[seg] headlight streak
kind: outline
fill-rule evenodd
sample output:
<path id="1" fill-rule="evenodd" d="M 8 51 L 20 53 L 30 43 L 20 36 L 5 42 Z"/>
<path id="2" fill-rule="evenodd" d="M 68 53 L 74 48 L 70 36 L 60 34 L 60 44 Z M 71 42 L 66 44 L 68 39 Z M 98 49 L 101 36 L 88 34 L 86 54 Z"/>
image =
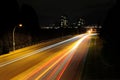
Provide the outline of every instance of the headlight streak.
<path id="1" fill-rule="evenodd" d="M 66 54 L 62 56 L 49 67 L 41 74 L 34 80 L 38 80 L 44 75 L 46 75 L 44 74 L 48 72 L 46 71 L 48 71 L 52 68 L 60 61 L 66 56 L 69 52 L 67 53 Z"/>
<path id="2" fill-rule="evenodd" d="M 26 76 L 26 78 L 25 77 L 21 77 L 22 79 L 19 79 L 19 80 L 28 80 L 28 79 L 30 76 L 32 76 L 38 72 L 38 70 L 43 70 L 46 69 L 46 66 L 50 66 L 51 65 L 51 62 L 53 62 L 56 61 L 60 56 L 62 56 L 63 54 L 58 55 L 57 57 L 56 56 L 52 57 L 52 60 L 48 60 L 48 62 L 45 63 L 46 63 L 41 65 L 41 62 L 40 65 L 42 66 L 35 71 L 33 71 L 33 69 L 35 70 L 35 68 L 32 68 L 32 69 L 25 71 L 25 73 L 28 73 L 27 76 L 26 76 L 26 74 L 21 75 L 24 76 L 25 75 Z M 87 34 L 78 35 L 78 36 L 76 36 L 76 40 L 75 37 L 70 40 L 74 40 L 70 42 L 73 42 L 80 39 L 83 36 L 87 35 Z M 68 49 L 66 50 L 66 49 L 64 49 L 63 53 L 66 53 L 68 51 Z M 17 78 L 18 79 L 17 76 L 15 78 L 13 78 L 13 80 L 17 80 L 15 78 Z M 22 73 L 19 75 L 19 78 Z M 33 71 L 32 74 L 31 71 Z M 33 67 L 35 67 L 34 65 Z M 28 72 L 29 71 L 29 73 Z M 75 40 L 74 39 L 75 39 Z M 59 45 L 58 45 L 59 46 Z M 71 49 L 71 48 L 70 48 Z M 55 57 L 55 58 L 54 57 Z M 54 58 L 54 59 L 53 59 Z M 29 77 L 28 76 L 29 76 Z"/>
<path id="3" fill-rule="evenodd" d="M 23 80 L 30 80 L 28 79 L 39 73 L 39 71 L 42 71 L 46 69 L 46 67 L 49 67 L 52 63 L 53 62 L 57 60 L 58 60 L 59 57 L 63 55 L 64 54 L 59 54 L 58 52 L 57 56 L 52 55 L 55 56 L 51 58 L 50 56 L 51 59 L 49 59 L 45 60 L 45 63 L 40 66 L 36 68 L 31 72 L 30 72 L 23 78 L 22 79 Z M 66 53 L 68 50 L 69 49 L 62 51 Z M 21 80 L 21 79 L 20 79 L 20 80 Z"/>
<path id="4" fill-rule="evenodd" d="M 60 59 L 58 61 L 55 62 L 55 65 L 52 66 L 52 67 L 49 67 L 49 69 L 48 70 L 50 70 L 53 68 L 57 65 L 56 69 L 53 70 L 50 76 L 49 75 L 47 79 L 46 78 L 44 79 L 44 78 L 42 79 L 43 76 L 41 76 L 41 78 L 39 76 L 35 80 L 38 80 L 39 78 L 43 80 L 57 80 L 55 79 L 57 77 L 53 76 L 54 72 L 57 71 L 57 73 L 55 73 L 56 75 L 57 76 L 57 74 L 59 74 L 62 69 L 66 69 L 66 68 L 70 62 L 70 61 L 71 60 L 74 53 L 74 51 L 70 50 L 67 53 L 63 53 L 63 56 L 61 56 L 59 57 Z M 51 79 L 51 77 L 54 77 Z M 45 71 L 48 72 L 48 71 Z M 66 54 L 64 55 L 64 54 Z M 58 68 L 60 68 L 58 69 Z M 45 73 L 45 74 L 47 74 Z M 58 80 L 58 79 L 57 79 Z"/>
<path id="5" fill-rule="evenodd" d="M 43 72 L 41 74 L 35 78 L 35 80 L 44 80 L 42 79 L 45 75 L 48 72 L 53 68 L 61 61 L 64 60 L 64 63 L 62 65 L 58 65 L 58 66 L 61 66 L 60 72 L 57 72 L 57 73 L 60 73 L 57 76 L 56 80 L 60 80 L 60 79 L 69 64 L 71 59 L 72 59 L 72 56 L 73 56 L 74 52 L 76 49 L 84 39 L 87 38 L 89 35 L 86 35 L 79 40 L 76 43 L 72 49 L 62 55 L 62 56 L 59 56 L 59 58 L 58 57 L 56 61 L 54 61 L 54 63 L 50 66 Z M 27 75 L 28 77 L 25 80 L 29 80 L 31 76 L 35 75 L 39 71 L 43 68 L 41 67 L 41 69 L 38 70 L 38 69 L 34 72 L 34 74 L 31 75 Z M 57 69 L 58 69 L 58 67 L 56 67 L 56 69 L 53 70 L 52 74 L 47 78 L 47 80 L 52 80 L 50 79 Z M 67 62 L 67 59 L 68 59 L 68 62 Z M 67 57 L 66 59 L 65 57 Z M 63 69 L 61 70 L 61 69 Z M 64 58 L 65 58 L 65 59 Z M 65 60 L 66 60 L 66 61 Z M 67 62 L 67 63 L 66 62 Z M 66 64 L 65 63 L 66 63 Z M 45 66 L 44 66 L 45 67 Z M 55 77 L 54 78 L 55 78 Z M 53 79 L 53 78 L 52 79 Z"/>
<path id="6" fill-rule="evenodd" d="M 84 63 L 85 56 L 86 56 L 90 47 L 89 42 L 91 45 L 90 39 L 91 41 L 91 37 L 92 38 L 96 39 L 96 36 L 94 37 L 93 33 L 89 34 L 87 33 L 81 37 L 78 37 L 78 39 L 76 39 L 66 42 L 62 44 L 49 49 L 45 50 L 41 52 L 37 53 L 36 54 L 20 60 L 10 64 L 3 67 L 0 67 L 0 76 L 1 74 L 0 80 L 34 80 L 46 70 L 56 61 L 62 56 L 66 53 L 68 52 L 70 52 L 57 63 L 46 72 L 39 80 L 57 80 L 59 76 L 60 78 L 58 79 L 63 80 L 74 80 L 81 79 L 80 77 L 82 72 L 81 72 L 83 68 L 82 67 Z M 49 45 L 57 43 L 61 41 L 65 41 L 63 39 L 59 38 L 54 40 L 43 42 L 40 44 L 35 45 L 24 48 L 17 50 L 14 52 L 10 52 L 10 55 L 6 55 L 0 56 L 0 63 L 2 63 L 13 60 L 14 59 L 23 56 L 27 54 L 35 51 L 42 48 L 49 46 Z M 77 42 L 85 36 L 88 36 L 86 35 L 90 35 L 81 42 L 80 45 L 79 44 L 75 50 L 70 50 L 77 45 Z M 75 37 L 74 35 L 72 38 Z M 42 69 L 39 69 L 40 68 Z"/>
<path id="7" fill-rule="evenodd" d="M 63 67 L 65 64 L 66 63 L 62 61 L 64 61 L 66 57 L 64 57 L 59 63 L 61 64 L 56 65 L 55 69 L 53 69 L 52 73 L 48 76 L 46 80 L 51 80 L 51 79 L 55 80 L 56 76 L 58 75 L 60 71 Z M 61 67 L 60 68 L 60 66 L 61 66 Z M 54 75 L 54 76 L 53 77 L 53 75 Z"/>
<path id="8" fill-rule="evenodd" d="M 84 53 L 84 58 L 81 59 L 83 59 L 81 67 L 81 74 L 78 75 L 80 76 L 76 79 L 81 80 L 84 68 L 86 59 L 87 58 L 87 54 L 85 54 Z M 88 45 L 88 47 L 90 46 L 91 38 Z M 88 54 L 89 48 L 86 50 L 86 51 Z M 95 34 L 89 34 L 92 36 L 93 35 L 97 35 Z"/>
<path id="9" fill-rule="evenodd" d="M 73 47 L 71 51 L 74 51 L 76 50 L 78 46 L 82 43 L 83 40 L 89 36 L 90 35 L 87 35 L 85 36 L 78 41 L 74 47 Z M 72 59 L 72 56 L 68 63 L 59 74 L 59 75 L 56 80 L 60 80 L 61 77 L 69 64 L 71 59 Z M 73 53 L 74 53 L 75 52 L 73 52 Z"/>
<path id="10" fill-rule="evenodd" d="M 0 67 L 2 67 L 10 64 L 20 60 L 28 57 L 38 53 L 49 49 L 57 46 L 65 43 L 68 42 L 75 40 L 76 40 L 81 37 L 87 34 L 82 34 L 77 36 L 76 36 L 72 38 L 68 39 L 58 43 L 45 47 L 34 51 L 24 55 L 17 58 L 13 59 L 12 60 L 1 63 L 0 62 Z"/>

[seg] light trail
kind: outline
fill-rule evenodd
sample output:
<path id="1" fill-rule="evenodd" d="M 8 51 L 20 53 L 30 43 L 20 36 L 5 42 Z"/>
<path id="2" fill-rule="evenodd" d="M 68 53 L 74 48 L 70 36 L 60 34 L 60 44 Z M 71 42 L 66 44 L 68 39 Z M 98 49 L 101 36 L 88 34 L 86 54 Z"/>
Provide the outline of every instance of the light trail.
<path id="1" fill-rule="evenodd" d="M 76 36 L 72 38 L 65 40 L 61 42 L 59 42 L 55 44 L 42 48 L 29 53 L 14 59 L 12 59 L 12 60 L 0 63 L 0 67 L 2 67 L 10 64 L 20 60 L 28 57 L 34 55 L 38 53 L 49 49 L 60 45 L 65 43 L 79 39 L 81 37 L 86 35 L 87 34 L 82 34 L 77 36 Z"/>
<path id="2" fill-rule="evenodd" d="M 40 80 L 38 79 L 43 80 L 42 78 L 44 78 L 44 77 L 48 72 L 49 74 L 49 71 L 53 69 L 56 65 L 58 65 L 54 70 L 53 71 L 50 76 L 47 76 L 49 77 L 45 80 L 50 80 L 52 76 L 58 68 L 60 66 L 61 68 L 58 73 L 59 75 L 58 74 L 56 80 L 60 80 L 61 77 L 64 72 L 69 64 L 71 59 L 72 59 L 73 54 L 74 56 L 75 51 L 77 48 L 82 42 L 83 41 L 89 36 L 91 35 L 86 35 L 84 36 L 80 39 L 73 45 L 72 44 L 72 49 L 70 49 L 65 53 L 61 53 L 64 55 L 62 55 L 58 57 L 57 57 L 55 61 L 53 60 L 49 63 L 53 62 L 53 64 L 52 64 L 40 74 L 39 75 L 36 73 L 40 72 L 41 69 L 47 66 L 44 65 L 44 67 L 41 66 L 41 68 L 36 70 L 35 72 L 31 72 L 31 75 L 27 75 L 27 78 L 23 79 L 25 80 L 29 80 L 31 76 L 32 76 L 37 74 L 38 76 L 33 80 Z M 61 65 L 59 65 L 57 64 L 61 64 L 60 63 L 63 59 L 64 63 Z M 64 57 L 68 56 L 67 57 L 67 58 Z M 32 74 L 33 73 L 35 74 Z"/>
<path id="3" fill-rule="evenodd" d="M 76 44 L 72 49 L 71 51 L 73 51 L 70 53 L 75 53 L 75 51 L 80 44 L 81 44 L 83 40 L 89 36 L 90 35 L 87 35 L 85 36 L 79 40 Z M 63 69 L 59 74 L 59 75 L 56 80 L 60 80 L 61 77 L 69 64 L 71 59 L 72 59 L 72 56 L 66 65 L 65 65 Z"/>
<path id="4" fill-rule="evenodd" d="M 52 63 L 51 65 L 47 65 L 47 66 L 45 66 L 46 65 L 46 63 L 43 66 L 41 66 L 40 67 L 36 69 L 36 71 L 35 72 L 31 72 L 31 74 L 26 76 L 27 78 L 25 78 L 25 80 L 27 79 L 29 79 L 30 76 L 32 76 L 38 73 L 39 71 L 43 70 L 45 67 L 49 67 L 44 72 L 42 72 L 42 74 L 39 77 L 41 77 L 44 76 L 44 75 L 47 71 L 49 71 L 49 69 L 53 68 L 54 66 L 56 66 L 59 61 L 61 61 L 64 57 L 67 56 L 68 53 L 67 52 L 70 48 L 66 50 L 63 51 L 62 53 L 60 52 L 60 53 L 57 53 L 57 55 L 54 56 L 54 58 L 51 59 L 49 62 L 47 62 L 47 63 Z M 43 66 L 44 66 L 44 67 Z M 34 74 L 33 74 L 34 73 Z M 37 79 L 36 80 L 37 80 Z"/>
<path id="5" fill-rule="evenodd" d="M 36 80 L 34 79 L 43 80 L 71 80 L 78 79 L 81 73 L 82 65 L 86 55 L 89 48 L 90 39 L 91 39 L 93 34 L 93 37 L 95 34 L 90 33 L 92 34 L 85 33 L 87 34 L 81 35 L 76 36 L 71 39 L 72 38 L 66 39 L 69 41 L 63 40 L 67 42 L 62 42 L 64 41 L 58 42 L 60 40 L 55 40 L 48 44 L 45 45 L 47 45 L 51 44 L 56 42 L 60 43 L 51 48 L 48 45 L 47 47 L 49 49 L 44 50 L 41 52 L 38 51 L 38 53 L 36 52 L 35 55 L 33 55 L 17 61 L 9 65 L 3 66 L 5 67 L 0 67 L 0 80 Z M 19 52 L 23 52 L 19 54 L 21 55 L 10 55 L 6 57 L 3 58 L 3 57 L 0 58 L 1 62 L 1 63 L 5 63 L 8 61 L 10 61 L 21 57 L 30 53 L 32 53 L 38 50 L 40 50 L 40 48 L 41 46 L 38 46 L 40 47 L 31 48 L 28 47 L 28 50 L 24 52 L 24 49 L 20 49 Z M 47 48 L 42 46 L 44 48 L 41 48 L 41 49 L 45 48 Z M 42 45 L 44 44 L 40 44 Z M 79 73 L 78 71 L 79 69 Z M 7 75 L 8 74 L 10 75 Z"/>

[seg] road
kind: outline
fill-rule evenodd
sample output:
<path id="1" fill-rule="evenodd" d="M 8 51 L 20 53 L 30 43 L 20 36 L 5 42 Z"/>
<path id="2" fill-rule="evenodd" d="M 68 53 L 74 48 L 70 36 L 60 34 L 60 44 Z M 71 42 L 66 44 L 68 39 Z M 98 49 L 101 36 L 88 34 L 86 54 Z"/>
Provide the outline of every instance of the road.
<path id="1" fill-rule="evenodd" d="M 55 40 L 48 42 L 39 44 L 35 47 L 31 47 L 21 49 L 17 51 L 17 50 L 14 52 L 9 53 L 11 54 L 5 54 L 7 55 L 0 56 L 0 80 L 78 80 L 81 78 L 82 70 L 84 66 L 84 62 L 86 58 L 86 56 L 88 52 L 89 46 L 91 39 L 91 34 L 83 34 L 74 36 L 73 37 L 63 41 L 59 42 Z M 52 43 L 55 42 L 54 44 Z"/>

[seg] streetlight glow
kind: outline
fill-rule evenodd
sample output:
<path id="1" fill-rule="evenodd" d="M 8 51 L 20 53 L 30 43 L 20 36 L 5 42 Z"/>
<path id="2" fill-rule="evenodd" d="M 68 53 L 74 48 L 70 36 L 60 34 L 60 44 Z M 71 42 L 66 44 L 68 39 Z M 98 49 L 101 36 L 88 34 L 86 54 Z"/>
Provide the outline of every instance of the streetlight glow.
<path id="1" fill-rule="evenodd" d="M 22 27 L 24 25 L 20 24 L 19 23 L 19 27 Z"/>
<path id="2" fill-rule="evenodd" d="M 20 24 L 19 25 L 14 27 L 13 30 L 13 52 L 15 49 L 15 31 L 16 27 L 22 27 L 24 25 Z"/>

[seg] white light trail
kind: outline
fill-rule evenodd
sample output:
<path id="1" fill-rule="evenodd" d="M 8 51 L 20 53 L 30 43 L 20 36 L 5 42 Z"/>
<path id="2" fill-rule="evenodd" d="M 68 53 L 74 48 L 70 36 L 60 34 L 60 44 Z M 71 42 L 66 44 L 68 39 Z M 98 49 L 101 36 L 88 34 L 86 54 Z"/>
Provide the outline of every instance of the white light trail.
<path id="1" fill-rule="evenodd" d="M 78 39 L 83 36 L 88 35 L 86 34 L 83 34 L 76 36 L 72 38 L 65 40 L 61 42 L 59 42 L 55 44 L 42 48 L 29 53 L 14 59 L 12 59 L 12 60 L 0 63 L 0 67 L 2 67 L 10 64 L 20 60 L 28 57 L 34 55 L 38 53 L 49 49 L 57 46 L 68 42 L 77 40 Z"/>

